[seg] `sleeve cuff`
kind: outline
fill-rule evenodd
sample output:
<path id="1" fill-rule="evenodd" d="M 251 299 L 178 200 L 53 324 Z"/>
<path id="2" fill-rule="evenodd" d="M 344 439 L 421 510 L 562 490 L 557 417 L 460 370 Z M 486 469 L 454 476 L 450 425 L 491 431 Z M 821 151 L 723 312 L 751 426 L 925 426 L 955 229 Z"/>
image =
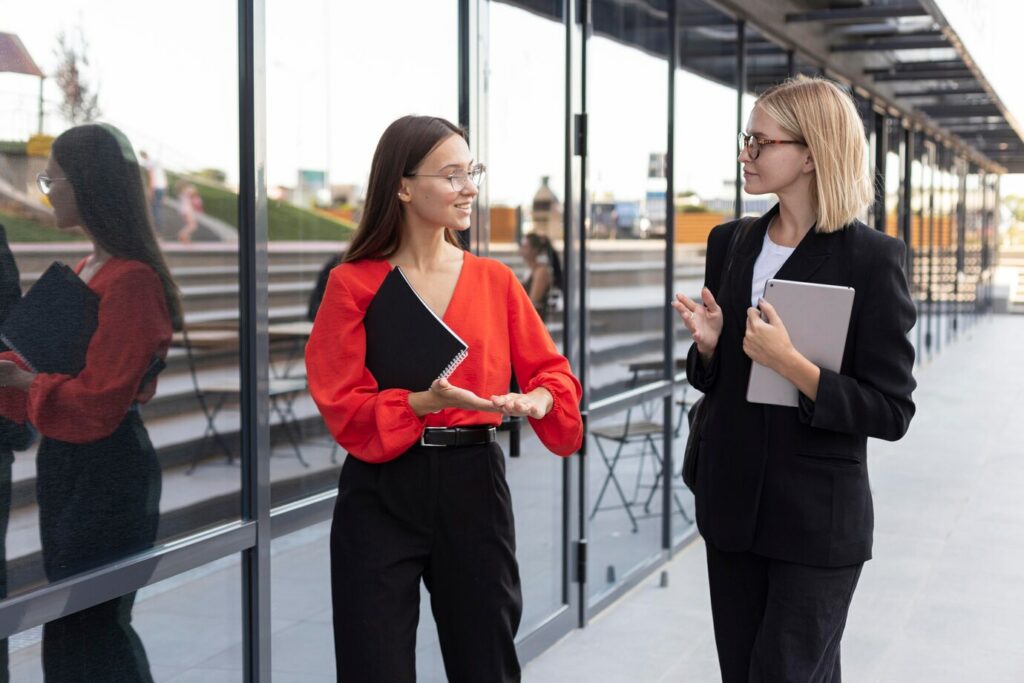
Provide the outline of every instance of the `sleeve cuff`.
<path id="1" fill-rule="evenodd" d="M 798 418 L 802 424 L 810 426 L 818 426 L 819 420 L 815 420 L 823 414 L 823 410 L 819 409 L 824 401 L 825 403 L 824 413 L 827 413 L 827 404 L 828 398 L 832 393 L 832 388 L 838 380 L 838 374 L 834 371 L 824 368 L 820 368 L 820 373 L 816 401 L 801 393 L 798 398 Z"/>
<path id="2" fill-rule="evenodd" d="M 687 380 L 689 384 L 703 393 L 707 392 L 715 383 L 719 363 L 720 347 L 716 347 L 708 364 L 705 366 L 700 356 L 696 343 L 692 343 L 687 358 Z"/>
<path id="3" fill-rule="evenodd" d="M 527 394 L 538 388 L 544 388 L 552 395 L 552 406 L 548 413 L 541 419 L 545 420 L 560 413 L 563 410 L 559 396 L 563 389 L 560 385 L 558 381 L 552 378 L 547 378 L 543 375 L 539 375 L 531 380 L 521 392 Z"/>

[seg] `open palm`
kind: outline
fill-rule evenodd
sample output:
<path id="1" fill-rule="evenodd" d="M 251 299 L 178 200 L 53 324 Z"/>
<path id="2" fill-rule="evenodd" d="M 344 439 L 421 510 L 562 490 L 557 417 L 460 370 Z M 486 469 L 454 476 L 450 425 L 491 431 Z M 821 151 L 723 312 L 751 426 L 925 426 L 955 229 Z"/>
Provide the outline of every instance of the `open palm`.
<path id="1" fill-rule="evenodd" d="M 698 350 L 702 355 L 710 355 L 716 347 L 724 324 L 723 312 L 708 288 L 704 287 L 701 293 L 701 302 L 697 302 L 682 294 L 677 294 L 675 300 L 671 302 L 672 307 L 679 313 L 682 320 L 690 332 L 693 339 L 697 344 Z"/>

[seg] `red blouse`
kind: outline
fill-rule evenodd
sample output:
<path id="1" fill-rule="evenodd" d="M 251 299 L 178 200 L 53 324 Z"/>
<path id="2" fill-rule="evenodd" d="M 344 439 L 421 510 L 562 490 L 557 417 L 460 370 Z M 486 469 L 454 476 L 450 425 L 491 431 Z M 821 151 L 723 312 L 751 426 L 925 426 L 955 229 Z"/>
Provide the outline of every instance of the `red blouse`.
<path id="1" fill-rule="evenodd" d="M 172 335 L 172 326 L 161 281 L 152 267 L 137 261 L 111 257 L 91 278 L 88 285 L 99 297 L 98 324 L 87 348 L 85 366 L 77 376 L 41 373 L 37 374 L 27 393 L 17 389 L 0 389 L 0 415 L 19 423 L 29 420 L 44 437 L 72 443 L 88 443 L 102 439 L 113 433 L 124 418 L 133 402 L 145 403 L 155 392 L 155 380 L 140 392 L 140 384 L 155 355 L 165 357 Z M 0 353 L 1 360 L 12 360 L 25 367 L 13 352 Z M 75 270 L 80 271 L 84 261 Z"/>
<path id="2" fill-rule="evenodd" d="M 366 341 L 363 320 L 366 309 L 391 267 L 387 261 L 369 259 L 340 265 L 332 271 L 306 350 L 307 377 L 312 395 L 330 431 L 339 444 L 360 460 L 376 463 L 394 459 L 417 442 L 425 426 L 500 425 L 502 414 L 450 408 L 418 418 L 408 402 L 409 390 L 398 389 L 378 390 L 376 381 L 365 366 Z M 474 392 L 484 398 L 508 393 L 513 367 L 524 393 L 543 386 L 554 398 L 552 410 L 543 419 L 529 419 L 535 432 L 547 448 L 560 455 L 570 455 L 581 447 L 583 430 L 580 412 L 581 387 L 552 340 L 523 287 L 508 267 L 493 259 L 479 258 L 466 251 L 463 264 L 452 298 L 442 319 L 469 345 L 469 355 L 448 379 L 454 385 Z"/>

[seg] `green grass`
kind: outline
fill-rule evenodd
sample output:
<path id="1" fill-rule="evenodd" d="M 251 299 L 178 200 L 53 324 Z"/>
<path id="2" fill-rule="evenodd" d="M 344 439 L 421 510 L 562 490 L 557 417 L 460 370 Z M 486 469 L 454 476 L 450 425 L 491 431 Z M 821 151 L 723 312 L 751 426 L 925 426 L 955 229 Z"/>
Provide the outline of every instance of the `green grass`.
<path id="1" fill-rule="evenodd" d="M 86 240 L 84 236 L 76 232 L 58 230 L 31 219 L 20 217 L 0 210 L 0 223 L 4 226 L 9 242 L 44 242 L 81 241 Z"/>
<path id="2" fill-rule="evenodd" d="M 285 202 L 271 199 L 268 203 L 269 221 L 269 236 L 271 240 L 292 241 L 347 240 L 354 231 L 354 226 L 342 221 L 328 218 Z M 238 227 L 237 194 L 228 190 L 207 184 L 198 179 L 193 181 L 203 201 L 204 212 L 236 228 Z M 179 177 L 172 173 L 167 173 L 172 190 Z"/>
<path id="3" fill-rule="evenodd" d="M 4 140 L 0 140 L 0 153 L 11 155 L 25 155 L 26 153 L 27 141 Z"/>

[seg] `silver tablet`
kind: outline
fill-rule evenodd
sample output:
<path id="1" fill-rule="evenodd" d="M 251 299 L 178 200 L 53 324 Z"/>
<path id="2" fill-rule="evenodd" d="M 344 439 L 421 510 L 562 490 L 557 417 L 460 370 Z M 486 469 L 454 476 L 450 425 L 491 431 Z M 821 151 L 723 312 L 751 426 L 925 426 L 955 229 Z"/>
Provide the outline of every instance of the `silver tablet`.
<path id="1" fill-rule="evenodd" d="M 764 298 L 774 306 L 787 330 L 794 347 L 817 366 L 838 372 L 843 358 L 854 297 L 854 288 L 774 279 L 766 282 Z M 777 373 L 758 363 L 752 363 L 746 400 L 751 402 L 794 407 L 798 405 L 798 390 L 794 385 Z"/>

